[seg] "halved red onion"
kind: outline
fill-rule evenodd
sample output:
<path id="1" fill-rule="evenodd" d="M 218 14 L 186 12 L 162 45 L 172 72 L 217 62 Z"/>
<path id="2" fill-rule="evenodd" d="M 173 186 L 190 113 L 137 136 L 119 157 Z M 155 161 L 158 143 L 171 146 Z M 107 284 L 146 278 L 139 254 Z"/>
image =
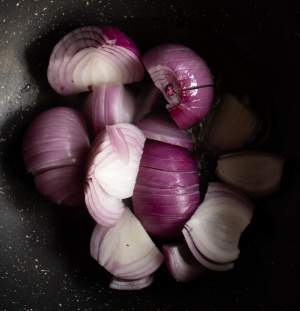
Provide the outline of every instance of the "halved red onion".
<path id="1" fill-rule="evenodd" d="M 69 166 L 56 168 L 52 169 L 42 172 L 35 176 L 35 184 L 38 191 L 42 194 L 49 200 L 55 203 L 60 205 L 71 206 L 83 206 L 84 204 L 83 182 L 84 178 L 84 169 L 82 165 L 80 166 Z"/>
<path id="2" fill-rule="evenodd" d="M 233 262 L 239 257 L 239 250 L 238 245 L 241 234 L 251 221 L 253 211 L 253 207 L 249 200 L 239 193 L 235 193 L 234 189 L 228 190 L 228 186 L 224 185 L 223 191 L 220 183 L 217 191 L 214 183 L 212 188 L 208 187 L 207 194 L 203 202 L 193 215 L 185 225 L 182 231 L 188 246 L 195 258 L 202 264 L 209 269 L 220 271 L 227 270 L 233 268 Z"/>
<path id="3" fill-rule="evenodd" d="M 199 180 L 196 162 L 194 158 L 190 156 L 189 150 L 173 145 L 169 148 L 168 144 L 150 141 L 147 140 L 145 146 L 133 196 L 133 207 L 135 214 L 139 219 L 148 233 L 152 236 L 169 239 L 178 238 L 182 228 L 198 206 L 200 201 Z M 148 158 L 146 162 L 147 166 L 143 166 L 145 162 L 144 159 L 150 154 L 161 161 L 156 161 L 150 162 L 151 158 Z M 187 160 L 186 171 L 184 171 L 183 166 L 179 159 Z M 179 169 L 176 170 L 176 163 L 179 163 Z M 151 144 L 154 148 L 150 148 Z"/>
<path id="4" fill-rule="evenodd" d="M 153 283 L 154 279 L 152 275 L 136 280 L 124 280 L 113 277 L 111 281 L 109 286 L 111 289 L 122 290 L 138 290 L 143 289 L 150 286 Z"/>
<path id="5" fill-rule="evenodd" d="M 41 172 L 54 168 L 56 168 L 78 164 L 84 160 L 89 147 L 89 140 L 87 130 L 84 122 L 80 114 L 71 108 L 63 107 L 57 107 L 44 112 L 37 117 L 30 126 L 24 138 L 23 145 L 23 155 L 27 171 L 35 175 Z"/>
<path id="6" fill-rule="evenodd" d="M 120 123 L 132 123 L 134 118 L 136 107 L 134 96 L 122 85 L 103 85 L 93 89 L 93 90 L 89 95 L 86 102 L 86 111 L 87 117 L 93 129 L 95 135 L 97 135 L 100 131 L 104 129 L 106 125 L 112 125 Z"/>
<path id="7" fill-rule="evenodd" d="M 55 91 L 63 95 L 69 95 L 87 91 L 96 86 L 107 83 L 120 84 L 124 84 L 139 81 L 143 78 L 144 73 L 144 69 L 140 59 L 140 55 L 134 43 L 126 35 L 116 28 L 108 26 L 104 27 L 85 26 L 77 29 L 69 33 L 58 42 L 51 54 L 48 69 L 48 81 Z"/>
<path id="8" fill-rule="evenodd" d="M 190 251 L 188 247 L 184 244 L 171 244 L 169 245 L 163 245 L 163 253 L 165 257 L 166 264 L 169 271 L 176 281 L 181 282 L 189 282 L 198 279 L 207 269 L 197 261 Z"/>
<path id="9" fill-rule="evenodd" d="M 193 142 L 191 133 L 189 133 L 178 128 L 176 124 L 166 112 L 162 111 L 158 111 L 152 113 L 137 123 L 137 125 L 143 132 L 148 139 L 156 140 L 170 144 L 177 145 L 189 149 L 193 149 Z"/>
<path id="10" fill-rule="evenodd" d="M 156 86 L 163 94 L 168 103 L 167 107 L 172 117 L 179 127 L 183 129 L 190 128 L 200 121 L 208 112 L 213 102 L 213 80 L 212 75 L 205 61 L 192 50 L 190 48 L 176 44 L 166 44 L 154 48 L 147 52 L 143 57 L 143 62 L 153 81 Z"/>
<path id="11" fill-rule="evenodd" d="M 85 191 L 86 197 L 91 190 L 90 185 L 97 183 L 108 194 L 119 199 L 124 199 L 132 196 L 135 184 L 143 149 L 145 138 L 142 132 L 135 125 L 122 123 L 110 126 L 106 126 L 106 130 L 101 132 L 96 138 L 93 144 L 88 163 L 87 184 Z"/>
<path id="12" fill-rule="evenodd" d="M 141 224 L 128 208 L 126 208 L 123 215 L 113 227 L 108 228 L 98 225 L 96 225 L 91 238 L 90 248 L 92 257 L 103 267 L 115 277 L 124 280 L 140 280 L 150 276 L 159 268 L 163 261 L 163 256 L 148 235 Z"/>

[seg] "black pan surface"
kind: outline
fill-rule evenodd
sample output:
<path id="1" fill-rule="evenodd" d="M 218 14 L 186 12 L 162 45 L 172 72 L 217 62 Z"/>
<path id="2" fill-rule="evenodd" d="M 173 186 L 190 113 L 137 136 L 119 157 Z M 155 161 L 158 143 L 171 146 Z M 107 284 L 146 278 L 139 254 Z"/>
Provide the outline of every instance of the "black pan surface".
<path id="1" fill-rule="evenodd" d="M 16 1 L 0 0 L 0 310 L 14 311 L 29 310 L 207 310 L 297 310 L 299 306 L 299 269 L 300 166 L 298 161 L 300 153 L 299 94 L 296 87 L 299 80 L 299 46 L 300 34 L 296 21 L 300 11 L 300 6 L 287 1 L 283 2 L 250 0 L 238 1 L 170 1 L 128 0 L 70 1 L 48 0 Z M 266 199 L 258 204 L 252 225 L 248 228 L 241 242 L 241 257 L 233 271 L 226 273 L 211 273 L 198 281 L 188 284 L 176 284 L 162 267 L 153 287 L 137 292 L 116 292 L 107 288 L 109 276 L 89 255 L 89 240 L 93 225 L 85 210 L 62 208 L 47 202 L 35 191 L 32 178 L 25 173 L 20 151 L 22 137 L 27 126 L 38 113 L 51 106 L 76 103 L 77 97 L 61 98 L 51 90 L 46 78 L 47 63 L 52 47 L 62 35 L 79 25 L 98 25 L 109 24 L 118 26 L 136 40 L 142 51 L 156 44 L 166 42 L 178 42 L 189 45 L 205 57 L 216 76 L 221 79 L 226 90 L 251 94 L 258 108 L 269 107 L 272 118 L 272 140 L 268 148 L 281 153 L 288 159 L 281 189 L 275 196 Z"/>

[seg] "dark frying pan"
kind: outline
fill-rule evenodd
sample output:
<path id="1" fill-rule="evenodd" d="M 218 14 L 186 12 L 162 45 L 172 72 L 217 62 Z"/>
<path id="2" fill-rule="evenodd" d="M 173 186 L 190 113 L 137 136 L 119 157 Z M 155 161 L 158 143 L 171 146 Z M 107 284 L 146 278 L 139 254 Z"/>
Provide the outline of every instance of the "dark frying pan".
<path id="1" fill-rule="evenodd" d="M 295 91 L 295 80 L 292 74 L 299 65 L 299 33 L 296 29 L 297 6 L 289 8 L 288 1 L 283 2 L 246 0 L 241 1 L 175 1 L 128 0 L 70 1 L 22 0 L 16 1 L 0 0 L 0 310 L 7 310 L 230 310 L 295 310 L 299 308 L 299 265 L 300 167 L 298 162 L 300 151 L 298 135 L 300 128 L 298 120 L 299 108 L 299 96 Z M 288 159 L 280 192 L 260 203 L 256 210 L 254 220 L 241 241 L 241 257 L 233 271 L 226 273 L 209 273 L 205 278 L 193 283 L 184 285 L 175 283 L 162 267 L 154 286 L 139 292 L 118 292 L 107 289 L 109 276 L 89 255 L 89 240 L 93 225 L 85 210 L 57 207 L 47 202 L 35 191 L 31 177 L 26 175 L 20 154 L 20 146 L 24 130 L 39 112 L 50 106 L 75 103 L 76 97 L 62 99 L 51 90 L 46 79 L 46 68 L 49 55 L 53 46 L 62 35 L 78 26 L 89 24 L 112 24 L 118 26 L 136 40 L 142 50 L 162 42 L 181 42 L 197 50 L 208 62 L 217 78 L 222 81 L 222 87 L 227 90 L 250 94 L 259 109 L 264 109 L 267 104 L 272 120 L 272 138 L 268 148 L 281 153 Z"/>

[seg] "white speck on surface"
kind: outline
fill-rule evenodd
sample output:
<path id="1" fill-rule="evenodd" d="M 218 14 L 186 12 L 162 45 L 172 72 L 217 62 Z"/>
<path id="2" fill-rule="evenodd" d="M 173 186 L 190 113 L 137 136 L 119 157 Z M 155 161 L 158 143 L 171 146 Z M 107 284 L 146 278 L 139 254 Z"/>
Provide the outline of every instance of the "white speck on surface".
<path id="1" fill-rule="evenodd" d="M 19 7 L 20 5 L 19 1 L 18 3 L 17 1 L 16 6 Z"/>
<path id="2" fill-rule="evenodd" d="M 88 1 L 86 1 L 86 6 L 89 6 L 90 4 L 90 2 Z"/>

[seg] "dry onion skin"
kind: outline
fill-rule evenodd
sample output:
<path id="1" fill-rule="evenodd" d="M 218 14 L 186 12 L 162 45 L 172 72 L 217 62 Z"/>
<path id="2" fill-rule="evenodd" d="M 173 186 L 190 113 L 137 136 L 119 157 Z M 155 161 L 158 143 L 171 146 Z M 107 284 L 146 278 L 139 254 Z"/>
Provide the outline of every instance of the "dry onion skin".
<path id="1" fill-rule="evenodd" d="M 216 173 L 221 180 L 231 185 L 252 196 L 258 197 L 272 194 L 279 189 L 284 165 L 284 159 L 280 156 L 265 152 L 257 151 L 243 151 L 235 153 L 227 154 L 219 158 L 217 165 Z"/>
<path id="2" fill-rule="evenodd" d="M 249 106 L 247 97 L 238 97 L 232 94 L 225 94 L 221 102 L 209 116 L 204 132 L 204 143 L 206 148 L 211 151 L 222 152 L 238 149 L 249 143 L 254 139 L 260 128 L 261 124 L 257 116 L 251 109 Z"/>

